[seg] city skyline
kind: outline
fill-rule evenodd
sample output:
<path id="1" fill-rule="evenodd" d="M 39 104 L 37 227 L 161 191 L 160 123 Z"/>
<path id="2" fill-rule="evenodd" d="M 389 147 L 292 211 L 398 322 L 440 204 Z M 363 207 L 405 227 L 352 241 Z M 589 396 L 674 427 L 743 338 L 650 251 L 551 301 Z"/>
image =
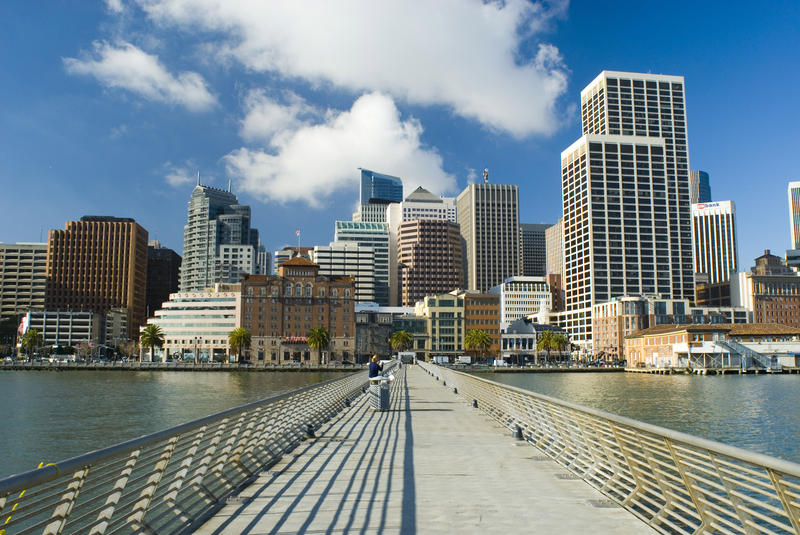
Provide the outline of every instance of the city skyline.
<path id="1" fill-rule="evenodd" d="M 432 46 L 431 59 L 453 63 L 444 74 L 412 64 L 384 40 L 375 41 L 375 54 L 356 55 L 350 41 L 333 48 L 347 58 L 332 66 L 315 64 L 305 54 L 327 43 L 324 38 L 308 39 L 306 48 L 279 47 L 276 57 L 264 55 L 269 44 L 254 37 L 245 19 L 231 7 L 216 8 L 229 29 L 212 27 L 211 21 L 170 1 L 136 2 L 109 0 L 105 3 L 47 6 L 7 5 L 0 12 L 14 29 L 4 33 L 2 53 L 11 84 L 1 89 L 6 105 L 0 113 L 3 152 L 0 167 L 6 189 L 0 217 L 0 242 L 45 242 L 48 231 L 90 213 L 133 218 L 165 245 L 181 253 L 185 206 L 199 170 L 202 183 L 225 189 L 229 178 L 240 201 L 253 207 L 253 227 L 264 229 L 263 243 L 269 252 L 296 243 L 295 229 L 301 229 L 301 245 L 326 245 L 333 240 L 332 222 L 349 219 L 358 202 L 358 166 L 403 178 L 406 195 L 420 185 L 438 195 L 455 196 L 488 167 L 490 183 L 519 185 L 521 223 L 555 223 L 560 216 L 559 154 L 579 135 L 575 95 L 604 69 L 685 76 L 691 168 L 709 172 L 714 200 L 736 201 L 741 265 L 746 266 L 766 248 L 781 252 L 791 246 L 785 189 L 800 173 L 778 154 L 791 152 L 796 108 L 787 104 L 799 74 L 782 69 L 799 39 L 793 32 L 799 8 L 788 1 L 757 12 L 735 3 L 722 10 L 688 4 L 653 21 L 653 11 L 552 3 L 540 9 L 522 2 L 482 6 L 491 16 L 483 27 L 476 23 L 476 4 L 465 2 L 443 14 L 431 6 L 396 7 L 395 22 L 402 29 L 409 13 L 428 15 L 421 32 L 448 16 L 442 30 L 454 48 L 436 47 L 419 34 L 417 46 Z M 646 46 L 630 46 L 630 37 L 607 33 L 611 19 L 628 27 L 656 24 Z M 384 28 L 386 16 L 361 8 L 355 22 Z M 286 176 L 252 173 L 270 162 L 285 165 Z M 337 31 L 349 27 L 339 16 L 328 21 Z M 333 159 L 322 157 L 330 145 L 343 153 Z M 751 102 L 731 115 L 738 96 Z M 308 177 L 318 170 L 303 159 L 326 167 L 312 181 Z M 283 65 L 286 58 L 301 60 L 293 71 Z M 323 136 L 301 146 L 298 140 L 316 133 Z M 125 75 L 125 70 L 139 65 L 138 78 Z M 368 60 L 387 56 L 386 68 Z M 525 22 L 525 34 L 514 33 L 517 22 Z M 415 74 L 413 85 L 395 74 Z M 446 78 L 465 84 L 455 91 Z M 360 146 L 366 135 L 378 142 Z M 253 13 L 255 23 L 270 14 Z"/>

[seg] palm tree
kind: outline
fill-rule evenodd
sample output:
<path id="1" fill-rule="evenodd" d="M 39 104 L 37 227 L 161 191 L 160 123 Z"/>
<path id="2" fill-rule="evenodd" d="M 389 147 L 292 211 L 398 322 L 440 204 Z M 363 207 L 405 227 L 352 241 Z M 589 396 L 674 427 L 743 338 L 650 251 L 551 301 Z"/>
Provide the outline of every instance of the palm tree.
<path id="1" fill-rule="evenodd" d="M 150 360 L 152 363 L 154 356 L 154 351 L 155 347 L 163 348 L 164 342 L 163 330 L 157 324 L 149 324 L 141 331 L 140 338 L 140 342 L 142 349 L 150 349 Z"/>
<path id="2" fill-rule="evenodd" d="M 237 353 L 237 361 L 241 361 L 241 353 L 243 349 L 249 349 L 251 344 L 251 335 L 247 329 L 239 327 L 229 333 L 229 343 L 231 352 Z"/>
<path id="3" fill-rule="evenodd" d="M 553 339 L 552 344 L 554 349 L 558 350 L 559 352 L 563 352 L 564 348 L 568 346 L 569 342 L 568 337 L 562 333 L 558 333 L 553 335 Z"/>
<path id="4" fill-rule="evenodd" d="M 491 335 L 482 330 L 471 330 L 466 333 L 464 340 L 464 348 L 469 351 L 479 350 L 481 358 L 482 360 L 484 351 L 491 347 L 492 343 Z"/>
<path id="5" fill-rule="evenodd" d="M 413 342 L 413 338 L 411 334 L 404 330 L 398 330 L 390 337 L 389 341 L 393 349 L 399 352 L 403 352 L 411 348 Z"/>
<path id="6" fill-rule="evenodd" d="M 309 330 L 307 336 L 307 341 L 309 348 L 318 350 L 318 362 L 322 364 L 321 354 L 322 350 L 328 346 L 330 342 L 330 336 L 328 330 L 322 326 L 318 326 Z"/>
<path id="7" fill-rule="evenodd" d="M 28 329 L 22 337 L 21 342 L 22 348 L 27 350 L 28 357 L 30 358 L 32 348 L 34 350 L 38 347 L 42 345 L 44 341 L 43 336 L 37 329 Z"/>
<path id="8" fill-rule="evenodd" d="M 537 335 L 537 351 L 546 350 L 546 363 L 548 359 L 549 361 L 550 351 L 553 347 L 553 342 L 554 334 L 552 330 L 546 330 Z"/>

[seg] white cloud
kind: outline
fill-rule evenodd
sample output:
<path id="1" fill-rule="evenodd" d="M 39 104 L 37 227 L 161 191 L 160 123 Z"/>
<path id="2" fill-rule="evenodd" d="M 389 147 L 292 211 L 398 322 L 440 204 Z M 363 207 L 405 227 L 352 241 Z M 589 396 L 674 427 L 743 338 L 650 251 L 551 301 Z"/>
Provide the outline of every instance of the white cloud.
<path id="1" fill-rule="evenodd" d="M 196 170 L 190 169 L 194 166 L 192 162 L 187 162 L 185 166 L 174 165 L 170 162 L 164 164 L 165 174 L 164 178 L 168 185 L 177 188 L 190 184 L 195 183 L 197 179 Z"/>
<path id="2" fill-rule="evenodd" d="M 109 11 L 116 13 L 122 13 L 124 10 L 124 6 L 121 0 L 105 0 L 106 6 Z"/>
<path id="3" fill-rule="evenodd" d="M 368 93 L 357 99 L 350 110 L 341 112 L 328 111 L 321 122 L 315 124 L 294 120 L 293 107 L 303 110 L 304 103 L 294 103 L 275 115 L 291 118 L 283 122 L 282 129 L 274 131 L 269 141 L 271 151 L 243 148 L 231 152 L 224 158 L 228 174 L 236 178 L 241 188 L 265 201 L 289 202 L 302 201 L 314 207 L 322 207 L 325 199 L 341 188 L 356 189 L 358 181 L 358 166 L 402 177 L 408 192 L 420 185 L 435 193 L 454 192 L 456 179 L 442 169 L 442 159 L 435 151 L 422 146 L 420 139 L 422 128 L 416 119 L 401 120 L 400 114 L 391 98 L 381 93 Z M 270 106 L 280 106 L 271 101 Z"/>
<path id="4" fill-rule="evenodd" d="M 148 99 L 183 106 L 192 111 L 200 111 L 212 107 L 216 102 L 215 97 L 208 91 L 204 79 L 196 72 L 183 72 L 174 77 L 160 62 L 157 56 L 151 55 L 129 43 L 123 42 L 115 46 L 105 42 L 95 42 L 94 57 L 87 57 L 82 59 L 70 58 L 63 59 L 66 70 L 72 74 L 91 75 L 106 87 L 124 89 L 138 94 Z"/>
<path id="5" fill-rule="evenodd" d="M 288 101 L 288 105 L 282 105 L 267 96 L 263 90 L 251 90 L 245 98 L 246 115 L 242 122 L 240 134 L 244 139 L 252 141 L 257 140 L 270 140 L 279 132 L 296 129 L 305 123 L 303 119 L 318 113 L 300 97 L 292 92 L 285 92 L 284 99 Z"/>
<path id="6" fill-rule="evenodd" d="M 364 0 L 289 2 L 265 2 L 258 0 L 137 0 L 149 16 L 162 25 L 176 25 L 193 31 L 202 30 L 209 39 L 202 45 L 211 49 L 221 58 L 234 58 L 251 70 L 302 79 L 314 84 L 325 83 L 357 92 L 377 90 L 412 103 L 448 106 L 455 114 L 478 121 L 492 129 L 505 131 L 517 136 L 554 132 L 562 121 L 555 102 L 566 89 L 568 72 L 555 45 L 541 44 L 533 58 L 520 62 L 520 48 L 530 49 L 531 43 L 553 17 L 565 13 L 567 0 L 539 4 L 526 0 L 443 0 L 432 2 L 421 0 L 376 1 Z"/>

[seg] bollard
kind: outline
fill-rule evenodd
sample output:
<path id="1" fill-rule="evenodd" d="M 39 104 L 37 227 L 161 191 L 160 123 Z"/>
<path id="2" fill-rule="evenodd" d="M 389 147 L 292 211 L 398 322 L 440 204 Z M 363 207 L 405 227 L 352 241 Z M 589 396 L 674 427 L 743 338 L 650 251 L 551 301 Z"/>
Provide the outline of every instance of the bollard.
<path id="1" fill-rule="evenodd" d="M 522 440 L 524 439 L 522 429 L 519 425 L 516 425 L 516 429 L 513 435 L 515 439 Z"/>
<path id="2" fill-rule="evenodd" d="M 457 387 L 454 387 L 453 390 L 454 394 L 458 394 L 458 392 Z"/>
<path id="3" fill-rule="evenodd" d="M 313 425 L 309 423 L 306 428 L 306 433 L 309 438 L 316 438 Z"/>
<path id="4" fill-rule="evenodd" d="M 473 399 L 472 402 L 472 407 L 474 408 L 478 408 L 478 403 L 476 399 Z"/>

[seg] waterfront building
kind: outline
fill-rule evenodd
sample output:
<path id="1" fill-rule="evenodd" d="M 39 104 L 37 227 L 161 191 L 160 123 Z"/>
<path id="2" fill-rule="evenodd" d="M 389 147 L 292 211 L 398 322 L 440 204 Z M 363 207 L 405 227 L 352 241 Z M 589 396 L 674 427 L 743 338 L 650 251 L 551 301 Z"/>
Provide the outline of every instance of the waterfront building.
<path id="1" fill-rule="evenodd" d="M 333 242 L 328 246 L 315 246 L 311 252 L 311 261 L 319 265 L 319 275 L 331 277 L 340 277 L 349 276 L 353 278 L 355 285 L 355 298 L 357 302 L 370 302 L 375 301 L 376 282 L 375 277 L 375 251 L 372 247 L 359 245 L 351 242 Z"/>
<path id="2" fill-rule="evenodd" d="M 157 241 L 151 241 L 148 245 L 147 268 L 146 313 L 149 318 L 157 310 L 161 308 L 161 304 L 169 299 L 170 294 L 177 292 L 179 288 L 181 257 L 174 250 L 164 247 Z"/>
<path id="3" fill-rule="evenodd" d="M 148 255 L 147 250 L 148 232 L 132 219 L 96 216 L 85 216 L 79 221 L 66 222 L 65 230 L 51 230 L 49 234 L 46 271 L 47 281 L 45 300 L 45 309 L 54 311 L 58 310 L 91 311 L 103 314 L 112 309 L 123 308 L 128 310 L 128 338 L 136 338 L 140 327 L 146 320 L 146 284 Z"/>
<path id="4" fill-rule="evenodd" d="M 188 203 L 188 221 L 184 229 L 184 247 L 181 269 L 180 292 L 201 291 L 218 283 L 237 283 L 244 273 L 266 272 L 267 267 L 258 265 L 258 261 L 266 261 L 267 257 L 258 237 L 258 231 L 251 227 L 251 211 L 249 206 L 239 204 L 235 195 L 228 191 L 202 185 L 198 182 Z"/>
<path id="5" fill-rule="evenodd" d="M 569 341 L 569 333 L 557 326 L 537 323 L 528 318 L 521 318 L 512 322 L 501 334 L 502 351 L 501 356 L 503 360 L 523 365 L 527 363 L 539 364 L 545 360 L 562 360 L 569 355 L 569 343 L 563 352 L 554 352 L 546 350 L 538 351 L 538 339 L 545 331 L 550 331 L 556 334 L 563 334 Z"/>
<path id="6" fill-rule="evenodd" d="M 375 303 L 386 306 L 396 305 L 396 295 L 393 299 L 390 295 L 390 269 L 396 270 L 396 266 L 391 266 L 389 250 L 389 231 L 387 222 L 371 222 L 335 221 L 334 244 L 350 243 L 361 246 L 373 248 L 374 254 L 375 292 Z"/>
<path id="7" fill-rule="evenodd" d="M 638 331 L 659 325 L 690 324 L 736 324 L 751 323 L 754 315 L 743 307 L 719 306 L 697 306 L 687 299 L 663 299 L 656 296 L 622 296 L 613 298 L 607 302 L 594 304 L 592 312 L 592 321 L 594 354 L 598 358 L 608 361 L 622 359 L 626 337 Z"/>
<path id="8" fill-rule="evenodd" d="M 399 225 L 397 233 L 397 264 L 399 273 L 400 289 L 399 303 L 405 306 L 412 306 L 427 295 L 439 294 L 462 288 L 464 283 L 462 242 L 460 232 L 460 226 L 444 219 L 417 219 L 403 222 Z"/>
<path id="9" fill-rule="evenodd" d="M 499 300 L 500 316 L 500 327 L 503 331 L 513 322 L 519 319 L 538 314 L 543 310 L 549 313 L 552 309 L 552 292 L 544 277 L 532 277 L 514 276 L 506 279 L 500 284 L 491 288 L 489 292 L 497 295 Z"/>
<path id="10" fill-rule="evenodd" d="M 338 362 L 353 362 L 355 355 L 355 284 L 352 277 L 328 277 L 319 274 L 319 265 L 303 258 L 297 257 L 282 263 L 276 275 L 250 275 L 242 278 L 242 290 L 241 326 L 251 333 L 251 360 L 260 364 L 285 364 L 291 362 L 314 364 Z M 311 328 L 324 327 L 329 334 L 330 340 L 328 347 L 313 351 L 308 344 L 308 334 Z"/>
<path id="11" fill-rule="evenodd" d="M 358 222 L 385 223 L 387 219 L 386 211 L 388 206 L 393 203 L 400 203 L 403 199 L 403 181 L 398 177 L 375 172 L 367 169 L 360 169 L 361 173 L 360 190 L 360 201 L 358 210 L 353 215 L 353 221 Z"/>
<path id="12" fill-rule="evenodd" d="M 712 201 L 710 182 L 708 173 L 704 171 L 694 170 L 690 170 L 689 174 L 690 184 L 690 201 L 692 204 L 701 203 L 708 203 Z"/>
<path id="13" fill-rule="evenodd" d="M 457 291 L 432 296 L 428 296 L 415 304 L 415 316 L 425 318 L 427 323 L 426 328 L 429 337 L 424 350 L 426 360 L 439 356 L 451 358 L 463 354 L 464 319 L 465 315 L 463 296 L 456 295 Z"/>
<path id="14" fill-rule="evenodd" d="M 466 338 L 467 333 L 472 330 L 478 330 L 486 332 L 491 337 L 491 346 L 481 353 L 476 351 L 475 356 L 491 357 L 499 355 L 501 330 L 500 317 L 500 296 L 495 293 L 483 293 L 471 290 L 456 293 L 459 297 L 463 297 L 464 303 L 464 327 L 463 334 Z"/>
<path id="15" fill-rule="evenodd" d="M 591 346 L 592 305 L 623 295 L 660 293 L 665 299 L 694 298 L 694 275 L 692 267 L 692 245 L 684 87 L 683 77 L 662 75 L 603 71 L 581 92 L 583 136 L 562 152 L 562 191 L 564 216 L 565 308 L 564 322 L 576 344 Z"/>
<path id="16" fill-rule="evenodd" d="M 525 276 L 545 276 L 547 272 L 546 230 L 553 226 L 545 224 L 519 224 L 519 256 L 520 275 Z"/>
<path id="17" fill-rule="evenodd" d="M 375 303 L 355 303 L 355 362 L 360 363 L 366 363 L 373 354 L 383 358 L 387 357 L 395 352 L 390 343 L 390 339 L 396 330 L 394 324 L 395 318 L 404 317 L 413 314 L 413 307 L 386 307 L 380 306 Z M 424 349 L 424 321 L 423 324 L 423 342 L 422 346 Z M 410 335 L 415 336 L 415 332 L 408 331 Z M 411 351 L 416 346 L 412 345 Z"/>
<path id="18" fill-rule="evenodd" d="M 26 243 L 6 244 L 0 243 L 0 320 L 11 319 L 17 320 L 19 316 L 32 308 L 37 309 L 45 309 L 47 243 Z"/>
<path id="19" fill-rule="evenodd" d="M 411 334 L 413 339 L 412 346 L 408 351 L 413 351 L 419 355 L 424 354 L 426 345 L 429 344 L 429 334 L 427 330 L 427 318 L 415 315 L 415 309 L 411 306 L 411 310 L 408 314 L 396 315 L 393 316 L 393 332 L 403 330 Z"/>
<path id="20" fill-rule="evenodd" d="M 312 257 L 313 247 L 287 246 L 280 250 L 274 252 L 273 259 L 274 264 L 273 273 L 277 274 L 280 266 L 283 262 L 292 258 L 300 257 L 310 261 Z"/>
<path id="21" fill-rule="evenodd" d="M 467 289 L 485 291 L 511 276 L 519 275 L 519 221 L 518 186 L 483 183 L 469 185 L 457 198 L 457 213 L 462 237 L 465 241 L 467 272 Z"/>
<path id="22" fill-rule="evenodd" d="M 18 346 L 23 335 L 32 328 L 36 330 L 43 336 L 43 344 L 40 348 L 69 347 L 80 349 L 87 354 L 97 350 L 98 346 L 104 342 L 104 322 L 103 314 L 90 311 L 45 310 L 33 309 L 23 315 L 18 332 Z"/>
<path id="23" fill-rule="evenodd" d="M 157 360 L 183 359 L 197 362 L 214 361 L 226 361 L 235 359 L 235 355 L 230 355 L 228 337 L 231 331 L 240 326 L 241 284 L 217 284 L 201 291 L 181 292 L 172 294 L 146 323 L 158 325 L 162 329 L 164 340 L 164 347 L 154 351 Z M 149 351 L 143 351 L 142 358 L 149 359 Z"/>
<path id="24" fill-rule="evenodd" d="M 734 368 L 747 369 L 755 365 L 777 368 L 780 362 L 777 354 L 788 354 L 800 350 L 800 328 L 769 323 L 735 324 L 694 324 L 660 325 L 639 331 L 626 337 L 625 358 L 629 367 L 653 367 Z"/>
<path id="25" fill-rule="evenodd" d="M 753 313 L 753 321 L 760 323 L 773 323 L 800 327 L 800 275 L 785 265 L 781 258 L 771 254 L 769 250 L 765 250 L 765 254 L 755 259 L 755 265 L 750 272 L 740 272 L 731 281 L 731 303 L 735 306 L 742 306 Z"/>
<path id="26" fill-rule="evenodd" d="M 738 269 L 738 252 L 735 207 L 732 200 L 692 204 L 692 229 L 694 248 L 693 258 L 695 274 L 704 274 L 708 276 L 706 282 L 710 284 L 715 284 L 731 280 L 731 272 L 735 273 Z"/>

